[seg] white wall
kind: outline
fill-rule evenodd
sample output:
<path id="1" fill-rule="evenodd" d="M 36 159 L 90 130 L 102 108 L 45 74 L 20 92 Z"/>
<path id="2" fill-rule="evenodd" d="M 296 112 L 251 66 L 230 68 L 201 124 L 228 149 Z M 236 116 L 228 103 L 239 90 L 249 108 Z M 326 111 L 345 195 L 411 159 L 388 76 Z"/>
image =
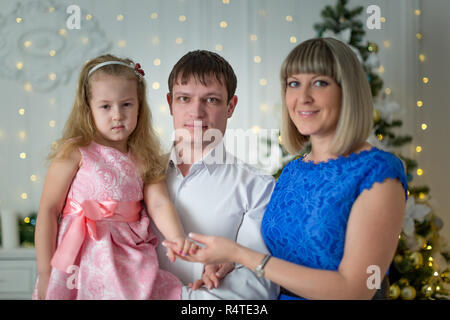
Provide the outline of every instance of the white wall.
<path id="1" fill-rule="evenodd" d="M 332 0 L 230 0 L 228 5 L 219 0 L 136 0 L 22 1 L 0 0 L 0 190 L 0 209 L 9 208 L 25 215 L 37 209 L 46 171 L 45 158 L 53 141 L 59 137 L 73 100 L 78 73 L 85 60 L 107 50 L 120 56 L 129 56 L 142 64 L 149 87 L 148 95 L 156 126 L 166 147 L 170 144 L 172 125 L 165 97 L 167 90 L 167 77 L 174 63 L 187 51 L 201 48 L 219 52 L 232 64 L 238 77 L 238 106 L 228 128 L 279 128 L 280 101 L 278 73 L 282 60 L 295 45 L 304 40 L 316 36 L 312 24 L 321 21 L 320 12 L 325 5 L 336 3 Z M 386 21 L 381 30 L 367 30 L 366 39 L 378 43 L 380 50 L 379 55 L 385 71 L 381 75 L 385 83 L 392 91 L 392 97 L 404 108 L 402 132 L 414 135 L 414 145 L 420 143 L 425 151 L 418 155 L 410 148 L 405 149 L 409 156 L 417 159 L 425 174 L 414 181 L 429 185 L 439 215 L 444 219 L 446 234 L 450 235 L 450 202 L 445 184 L 450 178 L 446 165 L 450 150 L 446 137 L 450 109 L 444 95 L 448 85 L 445 61 L 449 54 L 449 29 L 445 24 L 449 14 L 449 2 L 445 0 L 427 2 L 418 0 L 378 1 L 353 0 L 351 6 L 378 4 Z M 91 20 L 82 19 L 80 30 L 66 30 L 63 35 L 58 34 L 65 26 L 67 15 L 64 10 L 71 4 L 80 5 L 83 17 L 91 13 Z M 431 77 L 431 83 L 423 89 L 418 82 L 421 68 Z M 422 119 L 427 119 L 430 129 L 424 133 L 416 128 Z M 417 57 L 421 49 L 428 54 L 426 63 L 420 64 Z M 418 111 L 414 104 L 421 94 L 426 106 Z M 420 30 L 425 35 L 421 43 L 414 35 Z M 413 11 L 422 3 L 422 15 L 416 16 Z M 221 21 L 227 21 L 227 28 L 220 27 Z M 253 62 L 256 55 L 262 59 L 260 63 Z M 266 79 L 267 85 L 260 85 L 259 79 Z M 25 160 L 18 157 L 21 152 L 26 152 Z M 31 83 L 31 91 L 26 90 L 25 83 Z M 49 73 L 54 73 L 55 80 L 49 80 Z M 289 42 L 292 36 L 296 37 L 297 43 Z M 154 65 L 154 59 L 160 59 L 160 65 Z M 23 62 L 21 70 L 17 68 L 17 62 Z M 48 54 L 51 49 L 56 51 L 53 57 Z M 23 193 L 27 193 L 27 199 L 20 199 Z M 186 16 L 186 21 L 180 21 L 179 16 Z M 251 35 L 256 35 L 258 40 L 250 40 Z M 292 21 L 286 21 L 286 16 L 292 16 Z M 24 115 L 19 114 L 19 109 L 24 109 Z M 30 180 L 30 175 L 35 175 L 35 181 Z M 23 45 L 31 39 L 29 47 Z M 54 121 L 54 127 L 49 126 L 50 121 Z M 23 17 L 17 24 L 16 17 Z M 122 13 L 123 20 L 116 19 Z"/>
<path id="2" fill-rule="evenodd" d="M 444 221 L 444 229 L 442 233 L 450 242 L 450 193 L 449 189 L 450 173 L 450 80 L 450 65 L 449 61 L 450 53 L 450 1 L 444 0 L 436 0 L 434 1 L 422 1 L 422 28 L 424 36 L 421 51 L 426 55 L 426 59 L 422 66 L 420 77 L 426 76 L 430 78 L 429 84 L 420 86 L 418 93 L 423 99 L 424 105 L 417 115 L 416 123 L 428 123 L 428 129 L 424 132 L 416 126 L 415 136 L 417 143 L 423 145 L 423 152 L 417 157 L 424 171 L 424 175 L 419 180 L 421 184 L 429 185 L 431 189 L 432 202 L 434 210 Z"/>

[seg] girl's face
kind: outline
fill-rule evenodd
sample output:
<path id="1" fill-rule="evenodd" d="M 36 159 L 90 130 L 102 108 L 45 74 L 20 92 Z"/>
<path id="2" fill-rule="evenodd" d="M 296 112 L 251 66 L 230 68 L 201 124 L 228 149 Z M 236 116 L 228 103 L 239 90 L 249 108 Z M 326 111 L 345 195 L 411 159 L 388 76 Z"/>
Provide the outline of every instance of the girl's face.
<path id="1" fill-rule="evenodd" d="M 296 74 L 287 78 L 287 85 L 285 94 L 286 102 L 290 117 L 299 132 L 303 135 L 313 137 L 333 137 L 338 123 L 341 107 L 341 89 L 337 83 L 331 77 L 315 74 Z"/>
<path id="2" fill-rule="evenodd" d="M 128 79 L 122 76 L 113 76 L 104 74 L 100 72 L 92 76 L 90 83 L 91 94 L 90 107 L 97 131 L 96 138 L 97 142 L 117 149 L 122 152 L 127 153 L 127 142 L 128 138 L 136 128 L 138 117 L 139 106 L 136 80 Z"/>

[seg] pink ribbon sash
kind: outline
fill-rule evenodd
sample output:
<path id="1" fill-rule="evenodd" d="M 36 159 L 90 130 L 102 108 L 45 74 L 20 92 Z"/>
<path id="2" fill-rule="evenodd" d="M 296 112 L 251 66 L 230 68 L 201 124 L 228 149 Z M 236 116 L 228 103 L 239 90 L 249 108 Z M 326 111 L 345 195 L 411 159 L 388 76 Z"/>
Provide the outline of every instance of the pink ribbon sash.
<path id="1" fill-rule="evenodd" d="M 87 230 L 89 237 L 94 240 L 98 240 L 96 228 L 96 221 L 101 220 L 128 222 L 133 222 L 139 220 L 141 208 L 141 201 L 127 201 L 121 202 L 114 200 L 99 201 L 93 200 L 85 200 L 81 204 L 74 200 L 68 198 L 65 205 L 62 215 L 64 217 L 69 215 L 74 216 L 61 242 L 55 252 L 51 261 L 51 265 L 57 269 L 66 272 L 67 268 L 73 264 L 85 239 Z"/>

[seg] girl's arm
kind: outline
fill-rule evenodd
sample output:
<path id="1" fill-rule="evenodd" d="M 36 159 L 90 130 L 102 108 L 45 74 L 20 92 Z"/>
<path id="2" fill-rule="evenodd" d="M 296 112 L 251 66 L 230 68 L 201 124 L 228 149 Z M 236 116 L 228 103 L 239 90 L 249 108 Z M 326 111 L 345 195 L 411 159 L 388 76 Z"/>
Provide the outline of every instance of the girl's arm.
<path id="1" fill-rule="evenodd" d="M 60 159 L 56 158 L 51 164 L 47 173 L 40 201 L 36 224 L 35 237 L 35 244 L 37 265 L 37 269 L 39 277 L 39 282 L 48 284 L 48 280 L 51 270 L 50 262 L 56 248 L 57 222 L 59 216 L 63 208 L 66 199 L 67 193 L 75 175 L 79 168 L 79 164 L 81 160 L 81 155 L 77 149 L 72 153 L 68 159 Z M 39 293 L 45 295 L 46 285 L 45 286 L 45 291 Z"/>
<path id="2" fill-rule="evenodd" d="M 186 255 L 191 248 L 195 251 L 196 245 L 187 240 L 186 236 L 177 212 L 176 212 L 175 208 L 170 200 L 165 181 L 162 181 L 157 183 L 144 185 L 144 199 L 149 215 L 158 229 L 164 236 L 168 240 L 177 244 L 172 249 L 180 255 Z M 169 250 L 168 254 L 171 261 L 175 260 L 174 252 Z"/>
<path id="3" fill-rule="evenodd" d="M 367 283 L 369 278 L 373 275 L 373 271 L 368 271 L 368 267 L 374 266 L 380 270 L 380 282 L 385 274 L 395 252 L 402 226 L 405 209 L 405 202 L 404 189 L 398 180 L 388 179 L 381 184 L 375 183 L 370 190 L 364 190 L 354 204 L 348 221 L 343 258 L 337 271 L 331 271 L 309 268 L 272 257 L 264 267 L 264 277 L 282 286 L 295 294 L 310 299 L 370 299 L 374 294 L 376 289 L 370 289 Z M 204 236 L 193 234 L 191 238 L 207 245 L 205 248 L 184 259 L 206 263 L 235 262 L 243 265 L 252 270 L 256 268 L 264 258 L 264 254 L 251 250 L 225 238 Z"/>

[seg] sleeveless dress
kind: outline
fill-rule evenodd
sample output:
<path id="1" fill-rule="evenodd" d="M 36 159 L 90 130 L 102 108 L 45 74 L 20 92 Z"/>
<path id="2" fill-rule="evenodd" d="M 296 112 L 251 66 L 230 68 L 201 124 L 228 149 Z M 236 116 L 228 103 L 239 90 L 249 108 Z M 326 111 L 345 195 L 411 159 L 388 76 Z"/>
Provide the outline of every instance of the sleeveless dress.
<path id="1" fill-rule="evenodd" d="M 382 183 L 388 178 L 397 179 L 402 183 L 407 198 L 407 181 L 403 165 L 400 159 L 392 154 L 373 147 L 372 149 L 352 154 L 316 164 L 297 159 L 287 164 L 278 180 L 262 221 L 262 233 L 266 244 L 273 256 L 294 263 L 311 268 L 337 271 L 343 256 L 347 224 L 350 213 L 354 202 L 365 189 L 369 190 L 376 183 Z M 291 295 L 281 294 L 279 300 L 292 299 Z"/>
<path id="2" fill-rule="evenodd" d="M 71 185 L 61 219 L 58 226 L 57 247 L 52 262 L 52 269 L 46 299 L 180 299 L 182 283 L 173 274 L 159 269 L 158 257 L 155 249 L 158 241 L 150 226 L 150 221 L 141 201 L 143 197 L 143 182 L 130 156 L 115 149 L 92 142 L 89 146 L 80 148 L 82 163 Z M 80 239 L 79 248 L 72 249 L 76 238 Z M 37 286 L 32 297 L 37 299 Z M 135 211 L 133 214 L 126 212 L 128 208 Z M 63 240 L 67 234 L 68 240 Z M 108 214 L 108 207 L 112 207 Z"/>

